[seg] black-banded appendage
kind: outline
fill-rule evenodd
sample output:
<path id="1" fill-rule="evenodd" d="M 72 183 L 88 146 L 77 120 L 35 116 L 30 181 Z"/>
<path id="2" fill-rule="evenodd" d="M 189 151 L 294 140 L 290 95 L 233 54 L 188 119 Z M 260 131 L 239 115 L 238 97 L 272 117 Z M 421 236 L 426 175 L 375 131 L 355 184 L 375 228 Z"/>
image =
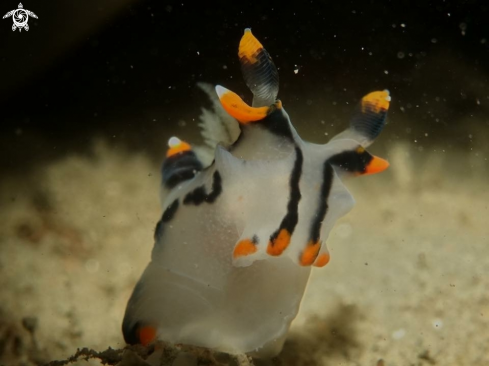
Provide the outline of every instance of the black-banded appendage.
<path id="1" fill-rule="evenodd" d="M 202 171 L 203 167 L 202 164 L 193 151 L 185 151 L 178 154 L 168 157 L 164 162 L 162 166 L 162 183 L 166 188 L 170 189 L 181 183 L 194 177 L 198 172 Z"/>

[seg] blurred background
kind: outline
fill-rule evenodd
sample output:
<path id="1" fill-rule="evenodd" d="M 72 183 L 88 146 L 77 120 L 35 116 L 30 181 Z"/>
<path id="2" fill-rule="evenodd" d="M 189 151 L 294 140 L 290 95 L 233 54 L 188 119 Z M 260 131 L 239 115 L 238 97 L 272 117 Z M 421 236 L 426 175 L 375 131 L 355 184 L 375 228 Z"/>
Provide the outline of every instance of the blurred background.
<path id="1" fill-rule="evenodd" d="M 198 117 L 203 95 L 194 87 L 197 81 L 220 83 L 249 97 L 241 77 L 236 53 L 239 39 L 245 27 L 250 27 L 268 49 L 280 70 L 282 98 L 299 129 L 322 130 L 321 121 L 336 123 L 347 119 L 353 103 L 371 90 L 388 88 L 393 96 L 392 121 L 408 119 L 409 123 L 396 122 L 394 128 L 399 137 L 422 141 L 426 144 L 437 142 L 448 148 L 458 145 L 469 145 L 472 127 L 488 127 L 488 98 L 489 36 L 486 24 L 489 4 L 482 1 L 374 1 L 312 1 L 305 3 L 274 1 L 229 4 L 229 2 L 195 3 L 134 0 L 74 1 L 54 1 L 25 2 L 24 7 L 39 15 L 39 19 L 29 19 L 30 32 L 11 32 L 12 18 L 3 19 L 0 37 L 0 82 L 2 169 L 26 170 L 27 166 L 67 153 L 67 149 L 83 149 L 87 140 L 97 134 L 115 143 L 161 155 L 167 132 L 196 129 L 194 124 L 179 125 L 179 121 Z M 3 1 L 3 12 L 16 8 L 18 3 Z M 302 121 L 304 112 L 312 113 L 317 117 Z M 447 136 L 457 137 L 448 143 Z"/>
<path id="2" fill-rule="evenodd" d="M 481 350 L 463 358 L 489 337 L 481 330 L 489 314 L 488 253 L 487 199 L 489 116 L 489 2 L 473 0 L 393 1 L 376 0 L 354 1 L 261 2 L 116 0 L 25 1 L 21 4 L 39 17 L 29 19 L 29 31 L 12 31 L 12 17 L 0 20 L 0 275 L 0 363 L 40 363 L 72 354 L 79 347 L 123 347 L 119 329 L 126 300 L 149 257 L 152 245 L 152 231 L 160 213 L 158 198 L 159 170 L 169 136 L 176 135 L 196 144 L 203 143 L 197 126 L 202 107 L 209 106 L 209 99 L 195 84 L 200 81 L 223 85 L 252 101 L 241 75 L 236 51 L 244 28 L 250 27 L 272 56 L 280 74 L 280 97 L 299 133 L 307 140 L 322 143 L 345 128 L 356 103 L 369 91 L 390 89 L 392 98 L 387 127 L 371 149 L 391 161 L 391 171 L 382 177 L 353 183 L 352 189 L 361 207 L 331 240 L 334 254 L 335 242 L 345 241 L 346 253 L 337 248 L 337 271 L 346 281 L 327 289 L 337 303 L 338 319 L 354 317 L 366 329 L 374 329 L 364 308 L 378 315 L 375 339 L 389 338 L 393 343 L 371 346 L 362 339 L 347 339 L 353 325 L 334 322 L 336 335 L 319 341 L 336 345 L 313 362 L 362 360 L 371 365 L 390 354 L 391 359 L 403 363 L 484 364 L 487 356 Z M 425 341 L 412 340 L 407 347 L 394 343 L 406 335 L 409 325 L 393 325 L 401 312 L 411 310 L 425 300 L 416 298 L 410 309 L 403 301 L 428 291 L 430 300 L 440 294 L 444 304 L 428 306 L 407 323 L 414 324 L 425 316 L 430 326 L 444 317 L 448 306 L 458 310 L 453 315 L 467 314 L 462 323 L 451 324 L 454 331 L 475 323 L 477 327 L 453 339 L 453 344 L 472 337 L 479 341 L 450 352 L 449 336 L 437 334 Z M 385 266 L 400 269 L 405 260 L 408 270 L 398 278 L 406 292 L 401 302 L 394 284 L 385 285 Z M 374 294 L 354 298 L 350 291 L 360 276 L 374 287 Z M 458 280 L 463 289 L 476 288 L 459 296 L 443 292 Z M 362 272 L 368 263 L 381 259 L 378 270 L 372 279 Z M 1 0 L 0 15 L 18 7 L 17 1 Z M 369 237 L 380 238 L 377 247 L 365 246 Z M 302 364 L 290 352 L 297 349 L 289 345 L 290 364 Z M 426 274 L 418 282 L 410 280 L 424 270 Z M 358 248 L 351 242 L 354 237 L 364 244 Z M 314 344 L 303 339 L 294 345 Z M 367 287 L 360 282 L 357 294 Z M 404 244 L 392 245 L 401 237 Z"/>

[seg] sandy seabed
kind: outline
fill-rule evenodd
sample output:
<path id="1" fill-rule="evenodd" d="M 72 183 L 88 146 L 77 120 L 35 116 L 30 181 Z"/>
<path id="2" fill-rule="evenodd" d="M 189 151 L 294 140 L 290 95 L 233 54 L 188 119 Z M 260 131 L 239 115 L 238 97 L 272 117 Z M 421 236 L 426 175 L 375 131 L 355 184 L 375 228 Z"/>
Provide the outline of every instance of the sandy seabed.
<path id="1" fill-rule="evenodd" d="M 399 142 L 385 148 L 392 167 L 383 174 L 351 180 L 347 184 L 357 202 L 352 212 L 338 222 L 328 241 L 332 259 L 326 268 L 314 270 L 298 317 L 294 322 L 283 352 L 272 364 L 285 365 L 489 365 L 489 200 L 487 158 L 472 151 L 444 151 L 431 148 L 420 153 L 414 144 Z M 160 177 L 159 166 L 141 152 L 136 154 L 96 141 L 90 154 L 68 156 L 52 163 L 23 179 L 3 179 L 1 184 L 0 233 L 0 365 L 30 365 L 65 359 L 84 346 L 99 351 L 123 348 L 121 323 L 127 300 L 137 280 L 148 262 L 153 244 L 153 230 L 161 214 L 158 194 Z M 100 359 L 94 357 L 88 364 L 101 364 Z M 87 361 L 81 359 L 73 364 L 86 365 Z"/>

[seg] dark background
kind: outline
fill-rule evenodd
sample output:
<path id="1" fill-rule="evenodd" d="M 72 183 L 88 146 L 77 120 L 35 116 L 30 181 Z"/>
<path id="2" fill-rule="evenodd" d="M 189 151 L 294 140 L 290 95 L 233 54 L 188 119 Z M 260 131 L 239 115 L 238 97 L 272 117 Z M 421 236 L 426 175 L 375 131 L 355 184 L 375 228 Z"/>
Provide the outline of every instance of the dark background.
<path id="1" fill-rule="evenodd" d="M 390 128 L 384 140 L 430 138 L 427 144 L 440 144 L 447 149 L 468 146 L 474 138 L 485 139 L 489 130 L 489 3 L 485 1 L 373 1 L 270 1 L 250 2 L 121 0 L 117 1 L 77 0 L 25 0 L 24 8 L 33 11 L 40 19 L 29 18 L 29 32 L 11 31 L 12 18 L 0 20 L 0 163 L 3 174 L 15 174 L 74 151 L 83 153 L 96 135 L 131 149 L 149 152 L 156 160 L 160 159 L 170 133 L 197 136 L 196 120 L 207 99 L 194 85 L 199 81 L 222 84 L 251 100 L 241 77 L 237 55 L 237 47 L 244 28 L 249 27 L 270 53 L 279 69 L 281 80 L 280 97 L 299 130 L 311 135 L 323 136 L 328 127 L 337 132 L 345 127 L 345 119 L 361 96 L 375 89 L 390 89 L 393 99 L 390 114 Z M 2 15 L 17 7 L 17 1 L 2 0 L 0 7 Z"/>

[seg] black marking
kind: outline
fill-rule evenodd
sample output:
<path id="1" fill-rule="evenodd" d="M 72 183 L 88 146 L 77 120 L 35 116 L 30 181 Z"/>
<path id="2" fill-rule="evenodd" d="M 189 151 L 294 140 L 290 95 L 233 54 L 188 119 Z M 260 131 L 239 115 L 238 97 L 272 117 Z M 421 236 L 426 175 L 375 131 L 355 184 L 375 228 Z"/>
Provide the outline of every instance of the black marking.
<path id="1" fill-rule="evenodd" d="M 163 223 L 161 219 L 160 219 L 156 225 L 154 232 L 154 239 L 156 243 L 158 242 L 162 235 L 163 229 Z"/>
<path id="2" fill-rule="evenodd" d="M 373 158 L 373 156 L 365 150 L 360 148 L 360 149 L 345 151 L 337 154 L 328 159 L 329 163 L 345 171 L 353 173 L 357 173 L 361 174 L 365 173 L 366 169 Z"/>
<path id="3" fill-rule="evenodd" d="M 302 172 L 303 160 L 303 155 L 300 147 L 295 147 L 296 157 L 289 181 L 290 193 L 289 200 L 287 206 L 287 212 L 282 221 L 279 227 L 270 237 L 270 242 L 272 247 L 281 230 L 286 229 L 292 237 L 292 235 L 298 222 L 298 207 L 301 195 L 299 184 Z"/>
<path id="4" fill-rule="evenodd" d="M 284 112 L 282 108 L 276 108 L 275 106 L 271 106 L 272 110 L 265 118 L 255 123 L 264 126 L 268 130 L 274 134 L 288 139 L 293 142 L 293 137 L 292 132 L 290 126 L 290 121 L 288 117 Z"/>
<path id="5" fill-rule="evenodd" d="M 212 190 L 208 195 L 206 189 L 204 185 L 197 188 L 187 194 L 184 199 L 183 203 L 187 205 L 189 204 L 193 204 L 197 206 L 205 202 L 210 203 L 214 203 L 219 196 L 222 192 L 222 179 L 220 173 L 216 170 L 213 175 Z"/>
<path id="6" fill-rule="evenodd" d="M 123 336 L 127 344 L 131 344 L 131 345 L 140 343 L 139 336 L 138 332 L 143 324 L 139 321 L 133 323 L 132 314 L 136 309 L 138 301 L 142 295 L 143 291 L 143 285 L 140 278 L 134 289 L 128 302 L 123 320 L 122 327 Z"/>
<path id="7" fill-rule="evenodd" d="M 323 169 L 323 179 L 320 194 L 319 206 L 316 214 L 311 226 L 310 239 L 312 243 L 317 243 L 319 240 L 321 227 L 325 217 L 328 210 L 328 200 L 333 182 L 334 172 L 333 168 L 328 159 L 324 164 Z"/>
<path id="8" fill-rule="evenodd" d="M 376 112 L 373 106 L 369 103 L 365 103 L 362 111 L 362 101 L 357 108 L 356 112 L 351 120 L 350 125 L 353 129 L 359 132 L 363 136 L 367 137 L 372 142 L 381 132 L 385 125 L 387 110 L 382 110 L 382 109 L 378 112 Z"/>
<path id="9" fill-rule="evenodd" d="M 162 222 L 168 222 L 172 219 L 176 212 L 179 206 L 179 202 L 178 199 L 176 199 L 167 207 L 162 216 Z"/>
<path id="10" fill-rule="evenodd" d="M 259 239 L 257 235 L 253 235 L 252 239 L 251 240 L 252 243 L 256 245 L 259 244 Z"/>
<path id="11" fill-rule="evenodd" d="M 168 157 L 164 162 L 162 166 L 162 177 L 163 183 L 169 190 L 184 181 L 191 179 L 199 172 L 203 169 L 202 164 L 193 151 L 185 151 L 178 154 Z"/>
<path id="12" fill-rule="evenodd" d="M 155 229 L 154 236 L 155 241 L 157 242 L 161 236 L 163 231 L 163 227 L 164 223 L 171 221 L 175 214 L 179 206 L 179 202 L 176 198 L 166 209 L 163 214 L 161 218 L 158 222 Z"/>
<path id="13" fill-rule="evenodd" d="M 188 204 L 200 205 L 203 201 L 204 202 L 207 195 L 206 191 L 205 186 L 200 186 L 195 189 L 187 194 L 184 199 L 183 203 L 187 205 Z"/>

